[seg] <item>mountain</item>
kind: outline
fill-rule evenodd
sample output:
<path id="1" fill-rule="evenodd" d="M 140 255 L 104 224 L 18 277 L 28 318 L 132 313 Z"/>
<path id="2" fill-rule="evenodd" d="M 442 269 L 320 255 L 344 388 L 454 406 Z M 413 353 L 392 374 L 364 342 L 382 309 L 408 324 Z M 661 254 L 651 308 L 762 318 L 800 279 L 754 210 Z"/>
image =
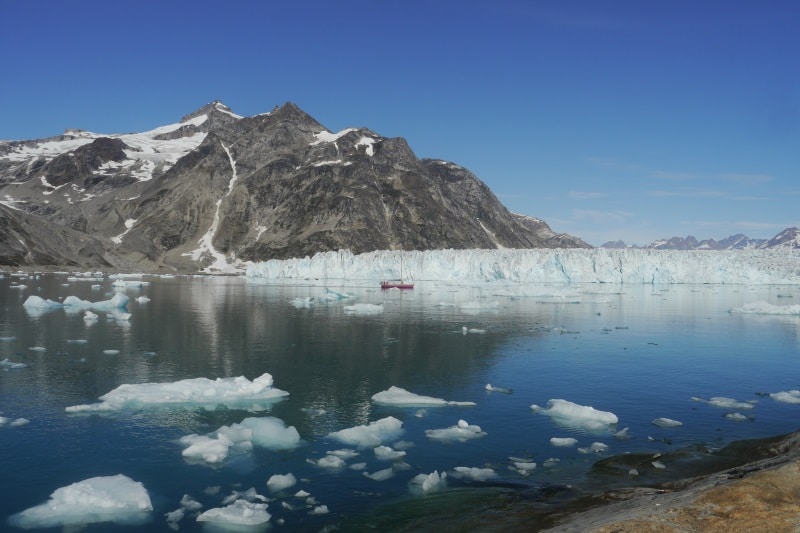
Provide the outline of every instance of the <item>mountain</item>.
<path id="1" fill-rule="evenodd" d="M 665 250 L 727 250 L 750 249 L 791 248 L 800 248 L 800 232 L 799 228 L 792 227 L 784 230 L 771 239 L 754 239 L 741 234 L 732 235 L 719 241 L 708 239 L 699 241 L 691 235 L 685 238 L 675 237 L 655 241 L 643 247 L 635 246 L 633 248 L 641 248 Z M 625 242 L 619 241 L 612 241 L 603 244 L 601 248 L 626 248 Z"/>
<path id="2" fill-rule="evenodd" d="M 0 257 L 8 265 L 62 264 L 130 269 L 225 272 L 242 268 L 244 262 L 309 256 L 321 251 L 348 249 L 355 253 L 396 249 L 590 247 L 578 238 L 554 232 L 542 220 L 510 213 L 481 180 L 459 165 L 441 160 L 417 158 L 403 138 L 385 138 L 366 128 L 349 128 L 334 134 L 291 102 L 255 117 L 241 117 L 217 100 L 183 117 L 180 122 L 141 133 L 101 135 L 81 130 L 67 130 L 63 135 L 37 140 L 0 142 L 0 213 L 14 223 L 16 242 L 9 231 L 2 234 Z"/>

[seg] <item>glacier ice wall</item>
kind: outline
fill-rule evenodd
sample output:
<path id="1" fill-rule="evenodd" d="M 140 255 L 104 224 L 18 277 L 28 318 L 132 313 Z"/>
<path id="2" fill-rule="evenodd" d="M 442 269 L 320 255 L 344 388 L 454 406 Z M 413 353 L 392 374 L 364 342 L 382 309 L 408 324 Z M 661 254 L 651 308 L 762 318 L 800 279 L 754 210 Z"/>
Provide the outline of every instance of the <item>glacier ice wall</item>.
<path id="1" fill-rule="evenodd" d="M 800 250 L 746 250 L 724 251 L 702 250 L 685 251 L 636 249 L 598 249 L 542 249 L 379 251 L 356 255 L 346 250 L 319 253 L 311 257 L 269 261 L 251 264 L 246 271 L 246 276 L 278 281 L 303 280 L 364 280 L 403 279 L 409 281 L 450 281 L 454 282 L 499 281 L 523 283 L 707 284 L 800 284 Z"/>

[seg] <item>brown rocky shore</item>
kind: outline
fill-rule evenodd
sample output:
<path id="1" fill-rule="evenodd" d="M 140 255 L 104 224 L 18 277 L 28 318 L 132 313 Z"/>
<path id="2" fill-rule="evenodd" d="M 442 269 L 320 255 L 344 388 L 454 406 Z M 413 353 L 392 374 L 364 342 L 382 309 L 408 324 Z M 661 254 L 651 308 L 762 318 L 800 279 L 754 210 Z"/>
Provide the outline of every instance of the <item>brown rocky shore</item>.
<path id="1" fill-rule="evenodd" d="M 767 533 L 800 532 L 800 431 L 777 438 L 736 443 L 730 447 L 732 461 L 750 456 L 752 461 L 720 471 L 665 483 L 658 486 L 621 489 L 590 496 L 579 504 L 591 507 L 583 511 L 562 515 L 553 526 L 543 531 L 554 532 L 632 533 L 637 532 L 673 533 L 704 532 L 762 532 Z M 707 466 L 699 465 L 701 469 L 712 467 L 713 460 Z"/>

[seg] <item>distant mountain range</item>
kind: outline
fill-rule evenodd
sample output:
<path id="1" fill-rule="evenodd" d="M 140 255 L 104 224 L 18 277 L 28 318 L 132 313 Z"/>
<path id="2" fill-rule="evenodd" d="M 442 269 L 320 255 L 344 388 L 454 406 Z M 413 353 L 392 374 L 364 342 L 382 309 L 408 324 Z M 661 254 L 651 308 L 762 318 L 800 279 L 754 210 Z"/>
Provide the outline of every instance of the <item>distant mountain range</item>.
<path id="1" fill-rule="evenodd" d="M 240 270 L 246 262 L 309 256 L 321 251 L 348 249 L 355 253 L 379 250 L 569 247 L 590 247 L 579 238 L 553 232 L 543 220 L 510 213 L 484 183 L 466 169 L 449 161 L 417 158 L 403 138 L 385 138 L 365 128 L 349 128 L 334 134 L 291 102 L 255 117 L 241 117 L 217 100 L 182 118 L 180 122 L 141 133 L 103 135 L 75 129 L 44 140 L 0 141 L 0 265 L 49 265 L 148 271 L 188 271 L 227 272 Z"/>
<path id="2" fill-rule="evenodd" d="M 800 231 L 795 226 L 782 231 L 770 239 L 753 239 L 741 234 L 733 235 L 719 241 L 708 239 L 698 241 L 694 236 L 680 237 L 674 237 L 667 239 L 658 240 L 644 246 L 630 246 L 634 248 L 640 248 L 666 250 L 722 250 L 779 248 L 800 249 Z M 623 241 L 611 241 L 603 244 L 601 248 L 629 248 Z"/>

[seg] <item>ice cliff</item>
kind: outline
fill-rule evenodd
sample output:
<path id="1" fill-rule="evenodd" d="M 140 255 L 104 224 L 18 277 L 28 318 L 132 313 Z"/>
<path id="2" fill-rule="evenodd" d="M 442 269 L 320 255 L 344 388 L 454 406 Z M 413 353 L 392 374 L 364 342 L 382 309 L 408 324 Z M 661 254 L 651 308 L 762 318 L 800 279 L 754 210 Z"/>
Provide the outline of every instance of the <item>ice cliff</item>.
<path id="1" fill-rule="evenodd" d="M 702 250 L 688 251 L 633 249 L 545 249 L 378 251 L 356 255 L 346 250 L 319 253 L 311 257 L 253 263 L 245 271 L 248 277 L 279 281 L 326 280 L 376 280 L 402 278 L 409 281 L 481 282 L 502 281 L 522 283 L 712 284 L 800 284 L 800 250 L 742 250 L 720 251 Z"/>

